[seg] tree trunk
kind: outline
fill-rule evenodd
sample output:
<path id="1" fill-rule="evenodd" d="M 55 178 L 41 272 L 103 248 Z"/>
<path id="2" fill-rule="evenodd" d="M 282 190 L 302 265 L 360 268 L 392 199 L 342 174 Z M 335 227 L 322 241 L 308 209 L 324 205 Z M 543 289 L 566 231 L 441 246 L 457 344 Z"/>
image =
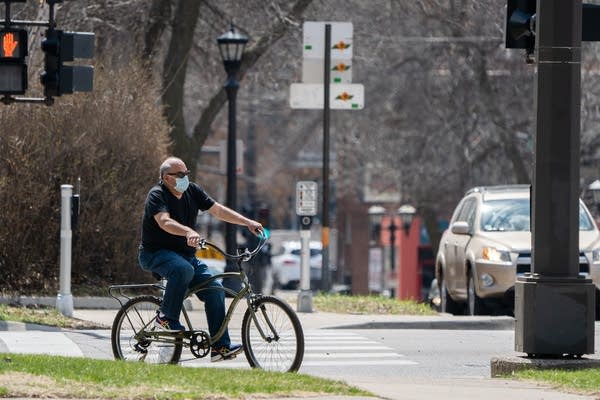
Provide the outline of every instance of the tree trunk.
<path id="1" fill-rule="evenodd" d="M 171 25 L 172 33 L 168 51 L 165 59 L 163 73 L 163 94 L 162 98 L 168 123 L 172 127 L 170 132 L 172 140 L 171 152 L 182 158 L 191 165 L 195 165 L 195 150 L 190 144 L 190 139 L 186 132 L 183 110 L 184 96 L 184 87 L 187 69 L 187 64 L 193 41 L 194 33 L 199 14 L 199 10 L 202 0 L 180 0 L 177 5 L 174 18 Z"/>

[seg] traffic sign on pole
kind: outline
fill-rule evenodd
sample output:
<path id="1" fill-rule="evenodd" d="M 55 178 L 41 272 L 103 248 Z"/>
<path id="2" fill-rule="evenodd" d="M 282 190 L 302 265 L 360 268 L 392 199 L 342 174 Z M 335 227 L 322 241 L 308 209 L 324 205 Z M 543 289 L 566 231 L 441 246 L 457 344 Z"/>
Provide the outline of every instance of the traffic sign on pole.
<path id="1" fill-rule="evenodd" d="M 302 83 L 324 83 L 324 64 L 323 59 L 304 58 L 302 67 Z M 330 78 L 330 83 L 333 84 L 343 83 L 348 84 L 352 82 L 352 64 L 351 60 L 335 59 L 331 59 Z"/>
<path id="2" fill-rule="evenodd" d="M 349 60 L 352 58 L 353 48 L 352 40 L 353 32 L 353 26 L 351 22 L 321 22 L 307 21 L 303 23 L 303 58 L 311 58 L 324 59 L 324 48 L 325 24 L 331 25 L 331 58 L 337 60 Z"/>
<path id="3" fill-rule="evenodd" d="M 315 216 L 317 213 L 317 205 L 318 197 L 317 186 L 317 182 L 313 181 L 298 181 L 296 185 L 296 211 L 297 215 L 302 216 Z"/>
<path id="4" fill-rule="evenodd" d="M 361 84 L 335 84 L 330 86 L 330 109 L 349 110 L 363 109 L 364 105 L 364 86 Z M 290 107 L 294 109 L 323 109 L 324 105 L 323 84 L 299 83 L 292 83 L 290 89 Z"/>

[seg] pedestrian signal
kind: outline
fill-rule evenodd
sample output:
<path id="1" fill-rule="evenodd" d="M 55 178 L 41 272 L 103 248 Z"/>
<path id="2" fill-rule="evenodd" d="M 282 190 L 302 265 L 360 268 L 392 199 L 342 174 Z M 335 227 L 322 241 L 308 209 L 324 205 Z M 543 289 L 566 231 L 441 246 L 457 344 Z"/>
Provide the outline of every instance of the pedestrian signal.
<path id="1" fill-rule="evenodd" d="M 24 61 L 27 55 L 27 31 L 23 29 L 0 29 L 0 94 L 24 94 L 27 89 L 27 66 Z"/>

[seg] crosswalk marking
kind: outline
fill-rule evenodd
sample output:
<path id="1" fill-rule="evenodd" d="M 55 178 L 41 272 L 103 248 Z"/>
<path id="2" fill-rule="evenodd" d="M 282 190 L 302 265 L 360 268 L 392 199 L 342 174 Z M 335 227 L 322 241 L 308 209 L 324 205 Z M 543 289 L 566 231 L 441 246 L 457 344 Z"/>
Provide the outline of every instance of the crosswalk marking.
<path id="1" fill-rule="evenodd" d="M 305 350 L 301 370 L 313 367 L 344 367 L 350 364 L 354 366 L 408 366 L 417 364 L 395 350 L 381 343 L 369 339 L 359 334 L 346 332 L 342 334 L 321 330 L 307 330 L 305 334 Z M 89 350 L 85 342 L 81 342 L 81 347 L 77 344 L 84 333 L 76 335 L 72 332 L 53 332 L 27 331 L 15 332 L 5 331 L 0 333 L 0 350 L 18 353 L 38 353 L 81 357 L 86 355 Z M 197 360 L 188 349 L 184 349 L 181 365 L 192 367 L 239 368 L 250 368 L 243 351 L 236 359 L 211 364 L 209 356 Z M 110 331 L 94 331 L 94 337 L 102 342 L 102 346 L 96 346 L 103 349 L 102 357 L 113 358 L 110 349 Z M 232 342 L 241 343 L 241 338 L 239 332 L 232 332 Z M 91 356 L 99 356 L 98 351 Z"/>
<path id="2" fill-rule="evenodd" d="M 346 333 L 340 334 L 336 332 L 320 330 L 310 330 L 305 332 L 305 351 L 301 369 L 313 367 L 324 367 L 347 366 L 350 359 L 353 366 L 405 366 L 416 365 L 417 362 L 407 359 L 404 355 L 397 353 L 394 349 L 355 333 Z M 198 366 L 216 368 L 248 368 L 249 366 L 243 353 L 235 359 L 211 364 L 209 357 L 202 359 L 190 359 L 188 351 L 181 357 L 188 361 L 181 364 L 191 367 Z M 240 342 L 240 336 L 235 333 L 231 335 L 233 342 Z"/>

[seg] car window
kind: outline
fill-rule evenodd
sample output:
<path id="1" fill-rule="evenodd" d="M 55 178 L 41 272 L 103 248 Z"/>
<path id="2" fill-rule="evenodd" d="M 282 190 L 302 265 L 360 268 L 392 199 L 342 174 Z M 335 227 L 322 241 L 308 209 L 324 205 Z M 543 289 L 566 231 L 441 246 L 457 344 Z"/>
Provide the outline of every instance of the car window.
<path id="1" fill-rule="evenodd" d="M 310 257 L 311 257 L 322 254 L 320 249 L 310 249 Z M 293 255 L 297 256 L 301 256 L 301 249 L 295 249 L 290 251 L 290 254 Z"/>
<path id="2" fill-rule="evenodd" d="M 462 201 L 457 207 L 454 212 L 451 218 L 451 223 L 455 222 L 459 220 L 458 218 L 461 212 L 464 207 L 465 201 Z"/>
<path id="3" fill-rule="evenodd" d="M 507 199 L 486 201 L 482 203 L 480 223 L 480 228 L 484 231 L 530 231 L 530 203 L 528 198 L 523 199 Z M 579 230 L 593 230 L 593 224 L 582 205 L 580 203 L 579 212 Z"/>
<path id="4" fill-rule="evenodd" d="M 589 218 L 588 213 L 586 213 L 582 204 L 580 202 L 579 211 L 579 226 L 580 230 L 593 230 L 594 228 L 593 221 Z"/>
<path id="5" fill-rule="evenodd" d="M 475 206 L 476 202 L 474 198 L 469 198 L 467 199 L 466 199 L 464 204 L 457 218 L 457 221 L 463 221 L 471 223 L 469 220 L 471 216 L 474 216 Z"/>

